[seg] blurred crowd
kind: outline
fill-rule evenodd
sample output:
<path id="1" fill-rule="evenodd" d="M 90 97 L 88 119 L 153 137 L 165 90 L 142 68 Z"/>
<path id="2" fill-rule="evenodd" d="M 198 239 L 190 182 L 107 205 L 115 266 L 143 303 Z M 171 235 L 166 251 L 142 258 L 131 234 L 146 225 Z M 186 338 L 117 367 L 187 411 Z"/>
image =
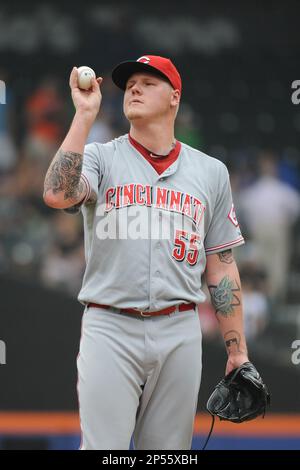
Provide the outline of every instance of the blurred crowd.
<path id="1" fill-rule="evenodd" d="M 30 280 L 75 296 L 79 290 L 85 266 L 83 247 L 83 231 L 81 218 L 48 208 L 42 198 L 44 177 L 50 162 L 62 141 L 71 121 L 74 110 L 66 85 L 62 87 L 58 80 L 47 77 L 36 86 L 27 96 L 21 108 L 11 90 L 7 91 L 6 104 L 0 107 L 0 274 Z M 247 244 L 235 252 L 242 280 L 246 333 L 250 340 L 263 332 L 270 319 L 270 310 L 275 302 L 300 302 L 300 295 L 296 287 L 300 274 L 299 220 L 300 210 L 300 190 L 299 162 L 285 155 L 275 154 L 272 149 L 257 149 L 255 154 L 241 148 L 232 155 L 227 151 L 226 163 L 230 172 L 233 195 L 238 219 Z M 122 111 L 122 96 L 108 77 L 104 77 L 102 109 L 89 135 L 89 141 L 106 142 L 129 131 Z M 208 153 L 205 144 L 205 137 L 197 127 L 197 116 L 190 103 L 182 103 L 176 126 L 176 138 Z M 208 301 L 202 308 L 202 324 L 205 335 L 214 334 L 217 322 Z"/>

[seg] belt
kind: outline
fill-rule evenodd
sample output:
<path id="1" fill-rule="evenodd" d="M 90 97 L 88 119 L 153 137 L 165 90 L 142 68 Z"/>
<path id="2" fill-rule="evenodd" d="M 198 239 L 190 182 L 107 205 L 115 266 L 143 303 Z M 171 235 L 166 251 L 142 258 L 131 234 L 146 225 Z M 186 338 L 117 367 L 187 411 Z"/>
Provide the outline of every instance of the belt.
<path id="1" fill-rule="evenodd" d="M 145 312 L 135 309 L 130 308 L 126 309 L 120 309 L 118 310 L 122 313 L 134 314 L 138 314 L 144 317 L 149 317 L 163 315 L 168 315 L 176 311 L 177 306 L 173 306 L 157 311 L 149 312 Z M 178 306 L 178 310 L 181 311 L 186 311 L 195 308 L 196 304 L 194 303 L 189 303 L 187 304 L 181 304 Z M 88 307 L 99 308 L 108 309 L 112 308 L 111 306 L 100 304 L 92 303 L 88 303 Z"/>

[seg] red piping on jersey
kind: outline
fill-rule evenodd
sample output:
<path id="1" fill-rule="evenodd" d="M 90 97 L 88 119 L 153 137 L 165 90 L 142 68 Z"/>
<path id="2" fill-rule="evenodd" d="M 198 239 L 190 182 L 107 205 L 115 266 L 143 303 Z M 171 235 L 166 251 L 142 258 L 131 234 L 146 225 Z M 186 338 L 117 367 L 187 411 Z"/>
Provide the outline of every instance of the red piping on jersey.
<path id="1" fill-rule="evenodd" d="M 152 152 L 151 152 L 134 139 L 129 133 L 128 137 L 130 142 L 135 149 L 149 162 L 159 175 L 163 173 L 169 166 L 175 162 L 179 155 L 181 148 L 181 142 L 177 141 L 174 149 L 172 149 L 168 155 L 164 156 L 151 157 Z"/>
<path id="2" fill-rule="evenodd" d="M 206 253 L 217 249 L 223 248 L 234 245 L 242 241 L 244 241 L 244 239 L 243 237 L 239 237 L 239 238 L 231 242 L 226 243 L 221 245 L 218 245 L 213 247 L 207 248 L 205 250 Z"/>

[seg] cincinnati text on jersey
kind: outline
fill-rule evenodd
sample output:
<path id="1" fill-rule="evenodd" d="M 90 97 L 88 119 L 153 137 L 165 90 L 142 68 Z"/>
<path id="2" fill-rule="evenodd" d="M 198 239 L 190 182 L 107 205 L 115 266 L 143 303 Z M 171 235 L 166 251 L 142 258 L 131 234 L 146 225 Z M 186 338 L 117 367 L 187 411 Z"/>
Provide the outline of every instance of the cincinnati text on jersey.
<path id="1" fill-rule="evenodd" d="M 110 187 L 106 190 L 105 201 L 105 211 L 108 212 L 113 209 L 118 209 L 134 205 L 138 205 L 152 207 L 182 214 L 192 219 L 197 228 L 200 223 L 205 210 L 204 204 L 196 197 L 182 192 L 162 187 L 154 187 L 150 185 L 131 183 L 132 184 L 119 185 L 114 187 Z"/>

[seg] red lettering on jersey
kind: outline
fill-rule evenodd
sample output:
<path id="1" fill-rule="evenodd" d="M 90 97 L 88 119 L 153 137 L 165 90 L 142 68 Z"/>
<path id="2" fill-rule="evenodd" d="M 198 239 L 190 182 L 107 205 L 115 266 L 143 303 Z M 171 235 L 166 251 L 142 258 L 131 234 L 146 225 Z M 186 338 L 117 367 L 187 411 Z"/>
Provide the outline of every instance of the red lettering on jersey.
<path id="1" fill-rule="evenodd" d="M 173 250 L 172 255 L 178 262 L 182 262 L 185 258 L 186 254 L 186 242 L 188 241 L 188 237 L 189 235 L 187 231 L 183 230 L 179 230 L 177 229 L 176 231 L 174 244 L 175 246 Z"/>
<path id="2" fill-rule="evenodd" d="M 120 208 L 121 206 L 121 196 L 122 188 L 124 187 L 120 186 L 117 186 L 116 191 L 116 201 L 115 206 L 116 208 Z"/>
<path id="3" fill-rule="evenodd" d="M 145 187 L 141 184 L 137 184 L 136 187 L 136 203 L 139 205 L 145 205 L 145 199 L 142 197 L 141 196 L 142 192 L 143 194 L 145 190 Z"/>
<path id="4" fill-rule="evenodd" d="M 124 206 L 133 205 L 134 203 L 134 184 L 132 183 L 133 184 L 124 185 L 123 190 L 122 205 Z"/>
<path id="5" fill-rule="evenodd" d="M 152 203 L 152 186 L 148 185 L 145 186 L 146 190 L 146 205 L 150 207 L 151 207 Z"/>
<path id="6" fill-rule="evenodd" d="M 111 200 L 115 193 L 115 188 L 113 187 L 111 187 L 107 189 L 105 197 L 106 199 L 106 204 L 105 211 L 107 212 L 111 210 L 114 206 L 114 202 L 111 201 Z"/>
<path id="7" fill-rule="evenodd" d="M 205 210 L 205 208 L 200 200 L 194 197 L 193 200 L 194 207 L 193 220 L 195 223 L 196 227 L 199 225 L 202 218 L 202 216 Z"/>
<path id="8" fill-rule="evenodd" d="M 188 194 L 181 193 L 182 192 L 159 187 L 154 188 L 148 185 L 129 183 L 122 186 L 111 187 L 106 190 L 105 198 L 106 202 L 105 212 L 108 212 L 114 208 L 116 209 L 132 205 L 146 205 L 150 208 L 153 204 L 159 209 L 163 209 L 180 213 L 191 218 L 198 228 L 205 210 L 205 207 L 199 199 Z M 228 217 L 234 225 L 238 226 L 233 205 L 232 208 L 228 215 Z M 154 203 L 153 196 L 153 189 L 155 189 L 156 199 Z"/>
<path id="9" fill-rule="evenodd" d="M 182 197 L 182 193 L 179 191 L 170 190 L 170 197 L 169 210 L 173 211 L 180 212 L 181 201 Z"/>
<path id="10" fill-rule="evenodd" d="M 191 196 L 185 193 L 181 210 L 181 212 L 189 217 L 192 217 L 191 199 Z"/>
<path id="11" fill-rule="evenodd" d="M 156 207 L 159 208 L 166 209 L 167 207 L 168 190 L 165 188 L 156 187 Z"/>
<path id="12" fill-rule="evenodd" d="M 189 251 L 186 258 L 188 263 L 192 266 L 193 266 L 197 263 L 199 254 L 199 251 L 200 237 L 198 234 L 194 233 L 191 234 L 191 235 L 189 247 Z"/>

